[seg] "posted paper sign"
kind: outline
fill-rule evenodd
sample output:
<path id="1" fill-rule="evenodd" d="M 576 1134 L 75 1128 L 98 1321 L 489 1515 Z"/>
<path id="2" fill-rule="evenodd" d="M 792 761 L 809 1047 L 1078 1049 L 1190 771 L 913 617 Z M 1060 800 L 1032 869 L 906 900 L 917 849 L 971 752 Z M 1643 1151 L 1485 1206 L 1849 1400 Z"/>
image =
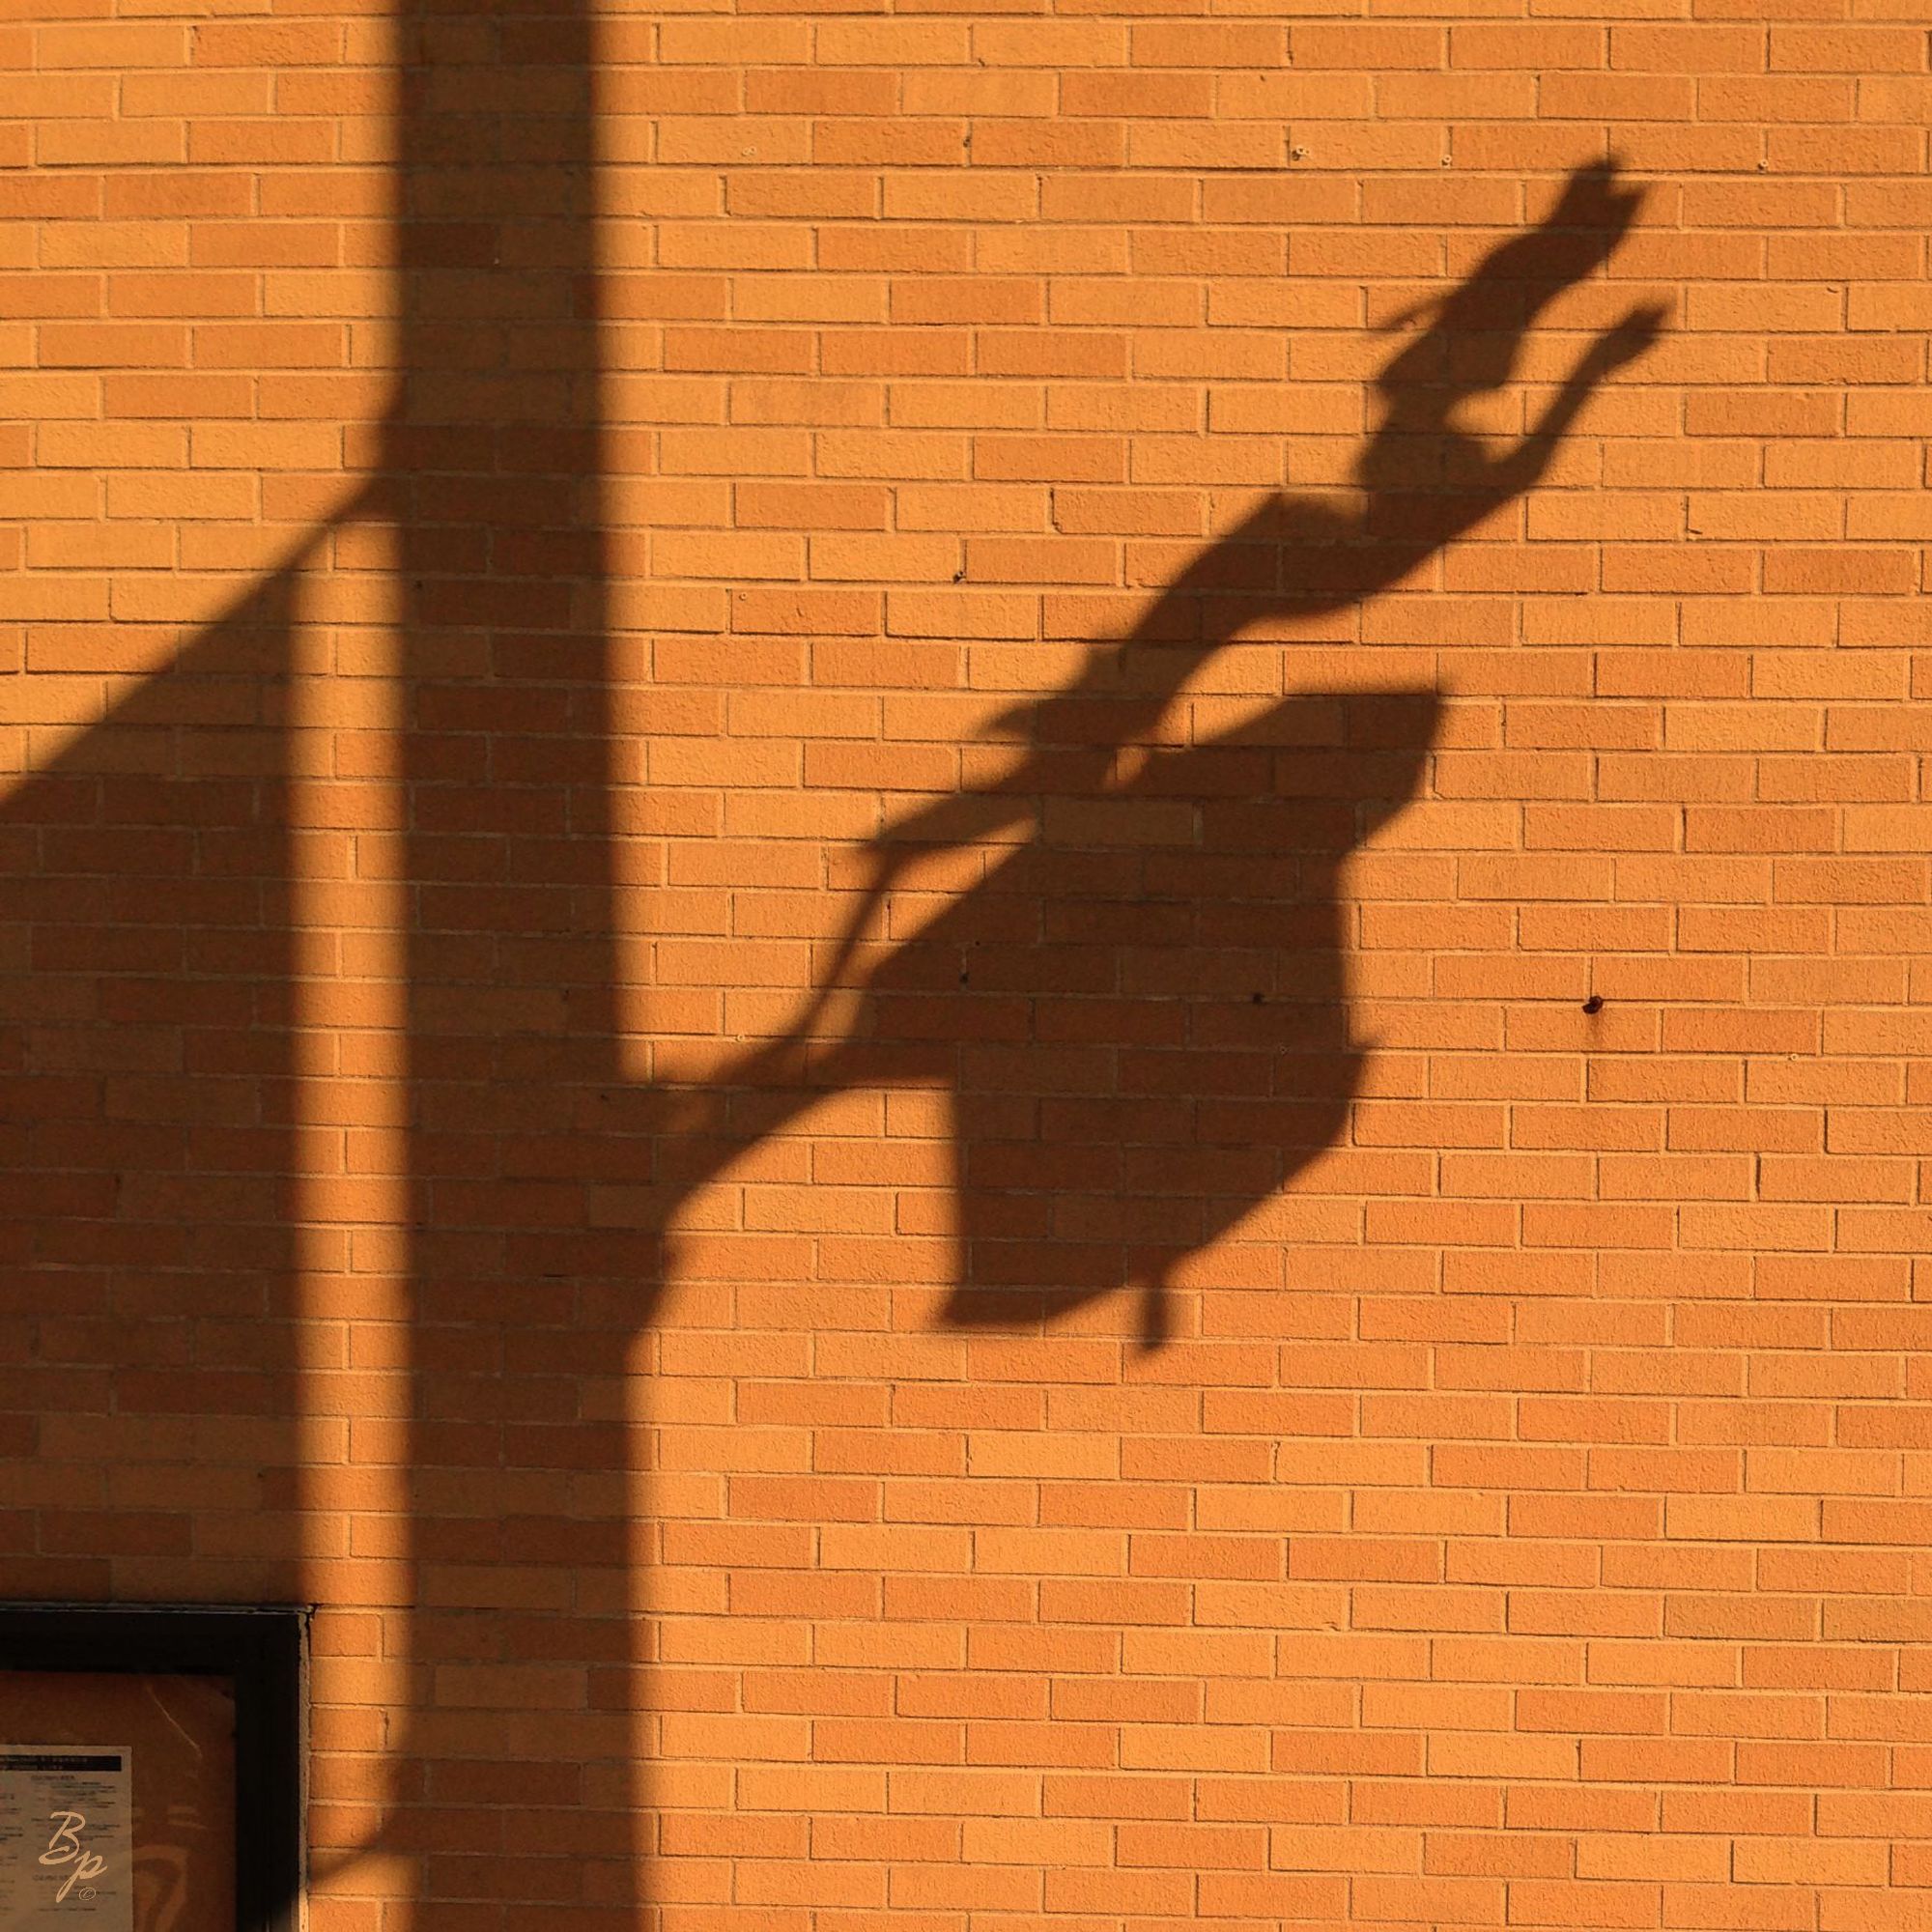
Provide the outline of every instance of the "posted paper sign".
<path id="1" fill-rule="evenodd" d="M 71 1926 L 79 1932 L 132 1932 L 131 1834 L 131 1751 L 126 1747 L 0 1745 L 0 1932 L 54 1932 Z"/>

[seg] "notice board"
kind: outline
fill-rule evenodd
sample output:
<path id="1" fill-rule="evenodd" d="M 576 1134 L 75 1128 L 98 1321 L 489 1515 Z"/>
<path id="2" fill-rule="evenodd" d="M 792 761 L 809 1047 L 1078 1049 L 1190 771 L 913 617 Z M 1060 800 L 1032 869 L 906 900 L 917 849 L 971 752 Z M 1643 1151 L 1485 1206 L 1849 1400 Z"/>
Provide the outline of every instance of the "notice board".
<path id="1" fill-rule="evenodd" d="M 292 1932 L 300 1883 L 300 1619 L 296 1613 L 0 1605 L 0 1932 Z"/>

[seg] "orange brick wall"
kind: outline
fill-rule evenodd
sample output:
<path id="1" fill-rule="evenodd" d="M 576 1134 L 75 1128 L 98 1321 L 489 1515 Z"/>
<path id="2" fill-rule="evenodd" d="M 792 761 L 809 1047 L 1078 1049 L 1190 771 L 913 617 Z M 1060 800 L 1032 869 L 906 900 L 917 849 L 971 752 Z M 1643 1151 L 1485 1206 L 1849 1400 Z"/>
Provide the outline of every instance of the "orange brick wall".
<path id="1" fill-rule="evenodd" d="M 1152 1932 L 1168 1926 L 1838 1932 L 1932 1924 L 1932 1335 L 1927 722 L 1927 28 L 1887 0 L 1430 13 L 1404 0 L 1308 16 L 1179 0 L 587 12 L 575 0 L 189 8 L 149 0 L 41 0 L 0 26 L 0 854 L 1 1596 L 314 1603 L 310 1926 L 317 1932 L 652 1926 L 660 1932 Z"/>

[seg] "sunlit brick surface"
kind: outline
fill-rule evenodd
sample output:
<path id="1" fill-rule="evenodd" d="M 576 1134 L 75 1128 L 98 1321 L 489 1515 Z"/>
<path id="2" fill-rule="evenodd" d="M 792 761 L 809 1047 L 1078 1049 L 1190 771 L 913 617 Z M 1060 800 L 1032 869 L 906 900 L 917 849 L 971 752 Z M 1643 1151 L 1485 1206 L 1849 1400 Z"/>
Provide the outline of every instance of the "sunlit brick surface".
<path id="1" fill-rule="evenodd" d="M 569 0 L 173 11 L 165 1 L 35 0 L 0 27 L 0 1594 L 24 1599 L 314 1602 L 311 1932 L 1172 1932 L 1172 1927 L 1851 1932 L 1932 1923 L 1932 1440 L 1928 973 L 1927 29 L 1885 0 L 1635 0 L 1611 15 L 1387 7 L 1307 15 L 1174 4 L 582 12 Z"/>

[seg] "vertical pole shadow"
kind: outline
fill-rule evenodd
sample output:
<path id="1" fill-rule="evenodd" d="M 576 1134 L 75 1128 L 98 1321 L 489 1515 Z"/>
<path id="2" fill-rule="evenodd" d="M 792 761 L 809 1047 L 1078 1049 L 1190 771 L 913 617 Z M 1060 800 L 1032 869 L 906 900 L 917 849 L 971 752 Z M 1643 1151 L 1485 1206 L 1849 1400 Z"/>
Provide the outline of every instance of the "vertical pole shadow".
<path id="1" fill-rule="evenodd" d="M 414 1584 L 408 1629 L 412 1695 L 385 1850 L 415 1860 L 416 1925 L 635 1922 L 644 1880 L 632 1834 L 648 1808 L 632 1729 L 629 1450 L 621 1385 L 637 1295 L 581 1212 L 588 1176 L 642 1153 L 586 1132 L 584 1094 L 616 1079 L 603 467 L 599 394 L 592 17 L 588 0 L 541 0 L 529 7 L 405 0 L 400 142 L 401 394 L 385 437 L 384 490 L 399 536 L 402 619 L 411 1282 L 410 1540 Z"/>

